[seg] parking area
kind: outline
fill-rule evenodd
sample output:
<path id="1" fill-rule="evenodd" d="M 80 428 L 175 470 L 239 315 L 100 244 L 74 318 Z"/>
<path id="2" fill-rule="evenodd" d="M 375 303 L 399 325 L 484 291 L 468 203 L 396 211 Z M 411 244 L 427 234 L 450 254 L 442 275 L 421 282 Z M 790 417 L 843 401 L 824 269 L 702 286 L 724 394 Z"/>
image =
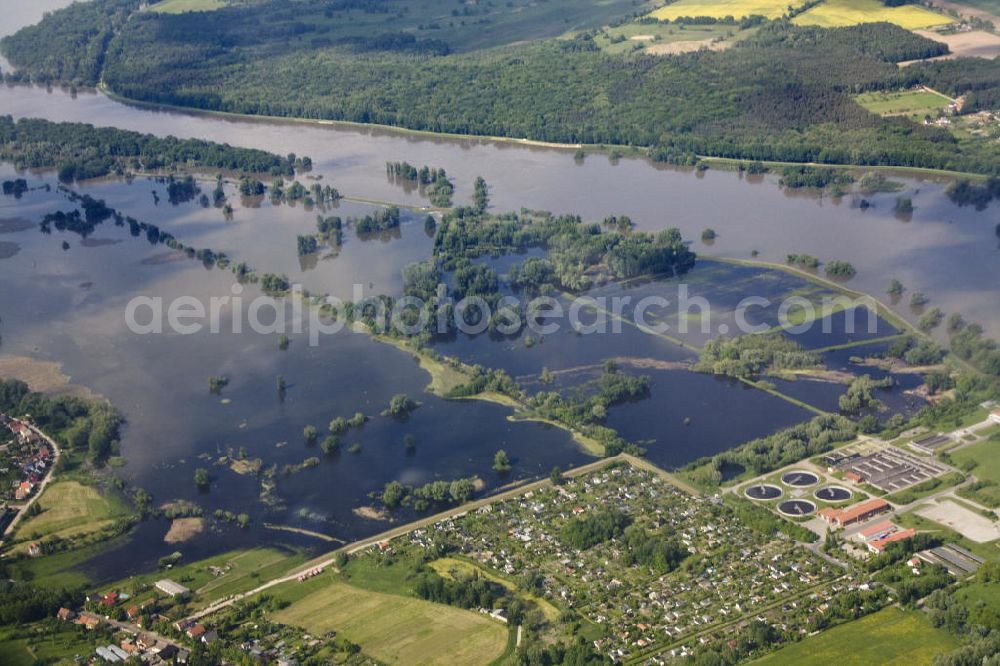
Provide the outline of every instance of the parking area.
<path id="1" fill-rule="evenodd" d="M 953 529 L 972 541 L 979 543 L 984 543 L 1000 539 L 1000 524 L 965 508 L 948 499 L 936 502 L 929 502 L 917 511 L 918 514 L 933 521 Z"/>

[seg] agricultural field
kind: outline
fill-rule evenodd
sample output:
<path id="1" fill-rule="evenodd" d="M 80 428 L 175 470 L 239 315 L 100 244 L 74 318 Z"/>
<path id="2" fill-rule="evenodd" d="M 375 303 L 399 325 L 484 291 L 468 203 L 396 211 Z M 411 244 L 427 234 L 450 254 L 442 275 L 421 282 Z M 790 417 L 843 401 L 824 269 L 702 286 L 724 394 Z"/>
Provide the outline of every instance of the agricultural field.
<path id="1" fill-rule="evenodd" d="M 937 93 L 925 90 L 907 90 L 905 91 L 863 93 L 855 97 L 856 101 L 866 109 L 881 116 L 905 116 L 914 121 L 919 122 L 927 116 L 935 118 L 951 103 L 950 99 Z"/>
<path id="2" fill-rule="evenodd" d="M 782 649 L 755 662 L 758 666 L 795 666 L 808 663 L 834 663 L 846 666 L 871 664 L 916 666 L 931 665 L 934 655 L 951 650 L 958 646 L 960 640 L 943 630 L 933 628 L 920 611 L 904 611 L 894 607 L 889 607 L 863 618 L 834 628 Z"/>
<path id="3" fill-rule="evenodd" d="M 149 7 L 149 10 L 154 12 L 179 14 L 180 13 L 198 11 L 210 11 L 224 7 L 228 4 L 223 0 L 164 0 Z"/>
<path id="4" fill-rule="evenodd" d="M 639 51 L 653 55 L 683 52 L 697 50 L 701 48 L 720 48 L 723 42 L 728 42 L 743 34 L 737 26 L 717 25 L 693 25 L 629 23 L 602 31 L 595 39 L 598 46 L 606 53 L 617 54 Z"/>
<path id="5" fill-rule="evenodd" d="M 63 539 L 80 537 L 95 533 L 112 524 L 117 520 L 127 515 L 127 509 L 121 502 L 100 493 L 96 488 L 72 480 L 56 481 L 48 486 L 38 501 L 41 513 L 24 521 L 17 527 L 16 536 L 19 541 L 34 541 L 47 538 L 58 537 Z"/>
<path id="6" fill-rule="evenodd" d="M 504 625 L 481 614 L 412 598 L 366 590 L 331 580 L 273 615 L 272 621 L 299 626 L 317 636 L 332 630 L 361 646 L 365 653 L 383 662 L 394 663 L 449 664 L 454 663 L 488 663 L 505 652 L 509 633 Z"/>
<path id="7" fill-rule="evenodd" d="M 977 57 L 991 59 L 1000 55 L 1000 35 L 978 30 L 965 32 L 943 33 L 931 30 L 919 30 L 914 32 L 919 35 L 948 45 L 950 53 L 934 59 L 948 59 L 960 57 Z M 902 66 L 906 66 L 916 61 L 907 61 L 899 64 Z"/>
<path id="8" fill-rule="evenodd" d="M 679 17 L 705 17 L 722 18 L 731 16 L 737 19 L 753 15 L 763 15 L 770 19 L 778 18 L 785 14 L 788 10 L 790 3 L 784 0 L 681 0 L 653 11 L 650 15 L 660 20 L 668 19 L 673 20 Z M 795 5 L 802 5 L 798 1 Z"/>
<path id="9" fill-rule="evenodd" d="M 898 7 L 887 7 L 878 0 L 825 0 L 824 2 L 795 17 L 792 22 L 799 25 L 811 25 L 828 28 L 849 26 L 863 23 L 882 22 L 893 23 L 901 27 L 912 30 L 944 25 L 954 22 L 952 18 L 915 5 L 905 5 Z"/>

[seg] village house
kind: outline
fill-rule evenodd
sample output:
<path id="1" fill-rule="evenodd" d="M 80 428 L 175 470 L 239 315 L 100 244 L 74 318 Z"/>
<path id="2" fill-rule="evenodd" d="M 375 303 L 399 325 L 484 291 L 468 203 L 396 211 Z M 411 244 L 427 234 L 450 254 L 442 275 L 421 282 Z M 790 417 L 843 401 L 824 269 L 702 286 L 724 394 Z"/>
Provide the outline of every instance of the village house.
<path id="1" fill-rule="evenodd" d="M 79 615 L 75 622 L 80 625 L 85 627 L 88 630 L 93 630 L 102 623 L 102 619 L 98 616 L 84 612 Z"/>

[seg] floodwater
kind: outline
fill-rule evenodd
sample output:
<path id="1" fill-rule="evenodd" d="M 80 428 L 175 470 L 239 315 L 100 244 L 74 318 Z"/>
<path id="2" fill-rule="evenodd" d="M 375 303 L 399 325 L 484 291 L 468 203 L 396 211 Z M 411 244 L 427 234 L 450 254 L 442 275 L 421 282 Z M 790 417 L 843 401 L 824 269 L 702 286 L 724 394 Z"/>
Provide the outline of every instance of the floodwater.
<path id="1" fill-rule="evenodd" d="M 278 350 L 277 335 L 232 334 L 225 314 L 221 334 L 135 336 L 126 327 L 122 313 L 132 297 L 233 296 L 236 283 L 232 273 L 194 261 L 105 221 L 86 239 L 67 233 L 40 234 L 36 224 L 46 212 L 73 209 L 51 174 L 16 174 L 10 165 L 0 165 L 0 178 L 26 177 L 36 190 L 0 200 L 0 304 L 3 353 L 59 362 L 72 380 L 109 398 L 128 417 L 121 448 L 129 463 L 116 473 L 152 493 L 157 504 L 181 498 L 196 501 L 209 514 L 216 508 L 252 514 L 254 526 L 245 532 L 223 527 L 182 546 L 189 557 L 268 539 L 304 543 L 300 538 L 263 530 L 263 522 L 294 525 L 347 540 L 374 533 L 388 525 L 354 514 L 389 479 L 416 484 L 477 474 L 488 492 L 514 481 L 587 460 L 565 432 L 538 424 L 509 422 L 505 407 L 473 401 L 448 402 L 422 392 L 429 379 L 408 355 L 359 335 L 342 333 L 315 348 L 293 333 L 288 351 Z M 242 119 L 144 108 L 119 103 L 98 92 L 0 86 L 0 113 L 200 138 L 312 157 L 312 173 L 350 198 L 327 210 L 242 200 L 229 188 L 233 218 L 194 202 L 169 204 L 162 183 L 139 178 L 130 184 L 112 179 L 72 186 L 143 222 L 155 223 L 187 245 L 212 248 L 263 271 L 285 274 L 311 291 L 350 298 L 355 282 L 373 293 L 399 294 L 401 267 L 431 255 L 420 212 L 405 212 L 398 232 L 366 240 L 347 228 L 341 251 L 299 258 L 295 236 L 313 232 L 316 215 L 362 216 L 380 201 L 420 208 L 429 204 L 418 190 L 405 190 L 385 177 L 386 160 L 444 167 L 456 183 L 455 203 L 468 202 L 476 175 L 489 181 L 492 210 L 543 209 L 598 219 L 610 214 L 631 216 L 642 230 L 678 226 L 700 254 L 781 262 L 792 251 L 853 262 L 859 273 L 847 286 L 880 295 L 892 277 L 930 296 L 931 305 L 962 313 L 999 334 L 997 205 L 982 211 L 955 207 L 943 194 L 943 183 L 903 177 L 916 210 L 908 222 L 892 216 L 893 193 L 873 195 L 865 211 L 851 195 L 838 202 L 812 193 L 785 193 L 773 175 L 753 179 L 713 169 L 704 173 L 594 154 L 577 163 L 571 150 L 486 140 L 444 138 L 373 128 Z M 607 423 L 648 447 L 652 461 L 678 466 L 811 416 L 798 406 L 739 383 L 662 367 L 631 367 L 623 371 L 652 376 L 651 397 L 611 409 Z M 569 329 L 539 341 L 462 336 L 437 342 L 438 351 L 507 370 L 532 391 L 543 366 L 557 373 L 556 387 L 568 388 L 593 375 L 607 358 L 646 359 L 680 366 L 694 355 L 675 343 L 625 325 L 620 336 L 582 336 Z M 178 546 L 162 543 L 166 522 L 149 521 L 118 547 L 86 565 L 100 578 L 148 568 Z M 727 317 L 736 298 L 788 292 L 794 279 L 755 279 L 753 270 L 731 267 L 702 280 L 707 261 L 684 279 L 710 288 Z M 359 411 L 373 419 L 344 437 L 343 445 L 360 444 L 360 453 L 326 456 L 303 442 L 302 427 L 314 424 L 323 435 L 330 419 Z M 276 469 L 278 507 L 262 503 L 260 482 L 218 462 L 238 449 Z M 827 382 L 775 382 L 787 394 L 831 410 L 844 387 Z M 5 6 L 0 34 L 9 33 L 65 0 Z M 405 393 L 423 403 L 404 423 L 377 415 L 395 393 Z M 491 472 L 492 455 L 503 447 L 515 463 L 511 477 Z M 209 468 L 213 483 L 200 493 L 191 478 L 196 467 Z M 231 380 L 220 396 L 208 393 L 208 378 L 223 375 Z M 316 455 L 318 466 L 286 475 L 280 470 Z M 633 296 L 664 287 L 658 282 L 628 286 Z M 816 348 L 847 341 L 847 337 L 807 339 Z M 717 332 L 685 336 L 684 341 L 698 346 Z M 708 226 L 718 233 L 711 246 L 697 240 Z M 845 368 L 857 349 L 831 355 Z M 901 397 L 888 398 L 893 410 L 912 407 Z M 275 388 L 279 374 L 288 384 L 283 400 Z M 902 377 L 896 396 L 916 379 Z M 410 451 L 402 443 L 408 433 L 417 443 Z M 773 309 L 756 315 L 770 324 Z"/>
<path id="2" fill-rule="evenodd" d="M 909 291 L 922 291 L 930 297 L 932 305 L 983 323 L 992 334 L 1000 335 L 1000 307 L 994 287 L 1000 279 L 1000 239 L 996 238 L 997 203 L 982 211 L 956 206 L 943 195 L 944 183 L 913 177 L 894 177 L 906 186 L 901 192 L 865 196 L 873 205 L 865 210 L 857 205 L 861 195 L 850 195 L 836 201 L 812 192 L 786 192 L 777 186 L 778 175 L 753 178 L 711 169 L 703 173 L 650 163 L 647 159 L 626 157 L 614 162 L 596 153 L 577 163 L 572 150 L 533 146 L 476 138 L 456 139 L 411 134 L 387 129 L 243 119 L 143 108 L 117 102 L 100 93 L 18 86 L 0 88 L 0 111 L 16 116 L 82 122 L 181 137 L 198 137 L 279 152 L 311 156 L 315 174 L 350 197 L 420 206 L 429 204 L 417 190 L 407 192 L 384 177 L 385 161 L 402 161 L 445 168 L 456 184 L 456 203 L 468 202 L 476 175 L 488 180 L 493 210 L 543 209 L 598 220 L 608 215 L 629 215 L 642 230 L 678 226 L 702 254 L 749 259 L 755 249 L 759 260 L 783 262 L 788 253 L 810 253 L 824 261 L 849 260 L 859 272 L 846 286 L 882 296 L 891 278 L 899 279 Z M 907 222 L 895 217 L 892 206 L 898 193 L 912 198 L 916 210 Z M 713 228 L 718 235 L 710 247 L 699 240 L 703 229 Z M 906 308 L 907 295 L 897 311 L 914 322 L 919 316 Z"/>
<path id="3" fill-rule="evenodd" d="M 540 424 L 508 422 L 506 407 L 475 401 L 445 401 L 422 391 L 430 379 L 409 355 L 357 333 L 342 332 L 311 346 L 306 335 L 290 333 L 288 350 L 279 350 L 278 334 L 232 333 L 232 311 L 221 316 L 220 333 L 137 335 L 129 331 L 123 315 L 127 302 L 136 296 L 170 299 L 189 295 L 203 300 L 232 293 L 237 283 L 230 271 L 209 267 L 105 221 L 85 240 L 70 232 L 41 233 L 38 226 L 19 223 L 74 206 L 54 187 L 0 200 L 5 236 L 22 248 L 2 265 L 3 353 L 59 362 L 72 380 L 109 398 L 128 418 L 121 447 L 128 463 L 114 473 L 153 494 L 157 505 L 179 499 L 196 501 L 209 515 L 216 509 L 251 513 L 258 531 L 263 522 L 293 525 L 348 540 L 386 529 L 387 523 L 356 516 L 354 510 L 373 503 L 368 495 L 393 478 L 416 486 L 435 480 L 479 476 L 486 492 L 519 479 L 547 475 L 554 465 L 573 466 L 588 459 L 564 431 Z M 252 238 L 268 238 L 253 221 L 225 221 L 220 211 L 189 203 L 172 207 L 162 198 L 174 215 L 149 216 L 184 242 L 200 247 L 228 239 L 235 259 Z M 341 452 L 329 457 L 304 441 L 303 427 L 313 425 L 324 435 L 331 419 L 361 411 L 370 417 L 368 424 L 343 436 Z M 277 465 L 277 507 L 260 502 L 261 485 L 253 475 L 239 475 L 219 460 L 243 449 L 247 458 L 261 458 L 264 469 Z M 139 179 L 132 183 L 105 183 L 84 189 L 118 205 L 126 205 L 133 191 L 140 200 L 122 210 L 145 221 L 151 182 Z M 161 542 L 167 523 L 158 520 L 134 534 L 128 550 L 139 570 L 177 547 Z M 404 422 L 379 415 L 396 393 L 406 394 L 422 403 Z M 183 550 L 204 553 L 248 539 L 242 535 L 205 534 Z M 280 208 L 271 224 L 285 225 L 283 242 L 274 241 L 278 266 L 289 247 L 295 262 L 295 227 Z M 385 265 L 407 259 L 391 250 L 412 234 L 426 245 L 423 226 L 402 225 L 401 238 L 384 244 Z M 499 476 L 491 470 L 493 454 L 503 447 L 515 463 L 511 475 Z M 383 269 L 346 264 L 344 278 L 374 279 Z M 209 492 L 199 492 L 192 479 L 196 467 L 206 467 L 213 477 Z M 120 572 L 118 558 L 107 556 L 90 565 L 94 571 Z M 340 256 L 330 260 L 334 276 L 338 261 L 370 242 L 349 239 Z M 286 475 L 283 469 L 315 456 L 321 460 L 318 466 Z M 211 376 L 229 377 L 229 385 L 217 396 L 208 391 Z M 279 374 L 288 385 L 283 397 L 276 388 Z M 250 284 L 242 292 L 247 299 L 260 292 Z M 32 187 L 53 180 L 33 175 Z M 11 178 L 10 167 L 0 167 L 0 177 Z M 406 435 L 415 437 L 415 447 L 404 446 Z M 282 313 L 281 321 L 294 321 L 295 313 Z M 312 219 L 312 213 L 298 209 L 299 216 Z M 345 450 L 356 442 L 359 454 Z"/>

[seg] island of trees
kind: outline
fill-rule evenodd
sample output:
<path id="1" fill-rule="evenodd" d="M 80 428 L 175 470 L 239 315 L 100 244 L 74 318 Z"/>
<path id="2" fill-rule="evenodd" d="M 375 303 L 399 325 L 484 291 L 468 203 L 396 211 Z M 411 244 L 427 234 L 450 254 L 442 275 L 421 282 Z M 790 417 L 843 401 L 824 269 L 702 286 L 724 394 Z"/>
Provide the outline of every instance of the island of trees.
<path id="1" fill-rule="evenodd" d="M 64 182 L 132 172 L 155 172 L 188 169 L 198 170 L 221 169 L 226 171 L 291 176 L 294 172 L 294 164 L 285 157 L 257 149 L 241 148 L 199 139 L 180 139 L 171 136 L 162 137 L 114 128 L 98 128 L 88 124 L 59 122 L 30 118 L 14 119 L 7 115 L 0 117 L 0 159 L 13 163 L 16 167 L 33 169 L 56 168 L 60 179 Z"/>

